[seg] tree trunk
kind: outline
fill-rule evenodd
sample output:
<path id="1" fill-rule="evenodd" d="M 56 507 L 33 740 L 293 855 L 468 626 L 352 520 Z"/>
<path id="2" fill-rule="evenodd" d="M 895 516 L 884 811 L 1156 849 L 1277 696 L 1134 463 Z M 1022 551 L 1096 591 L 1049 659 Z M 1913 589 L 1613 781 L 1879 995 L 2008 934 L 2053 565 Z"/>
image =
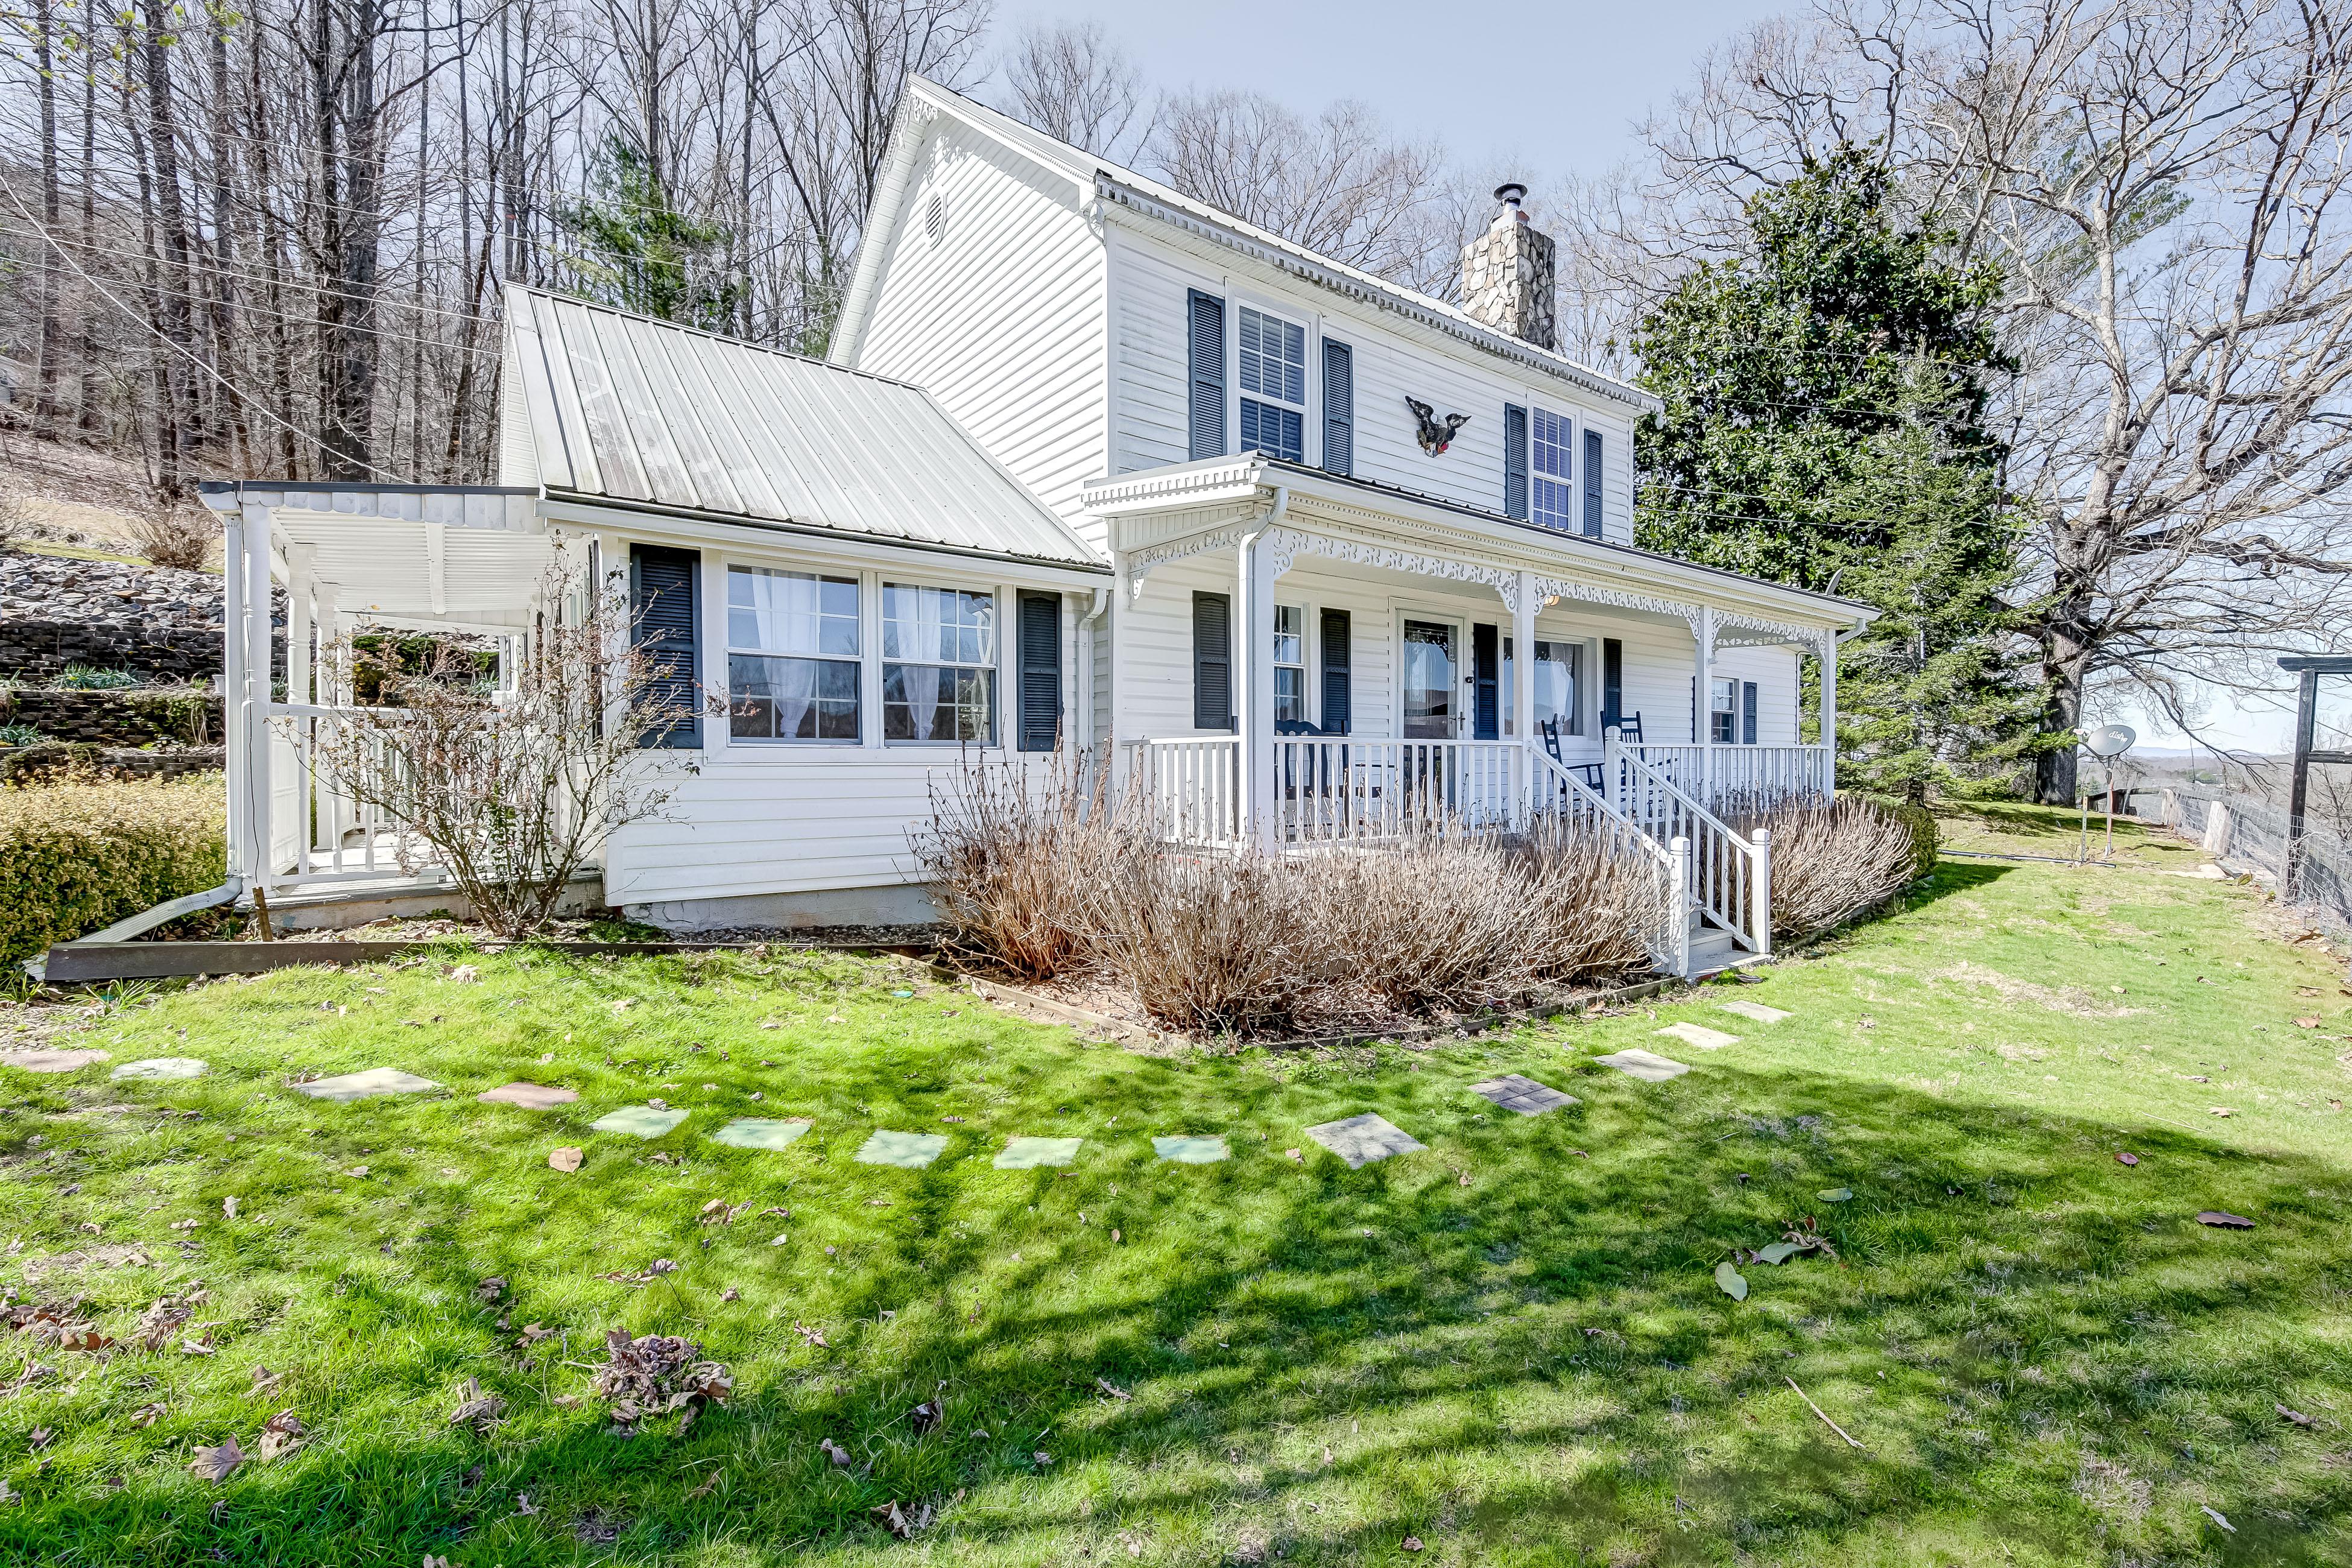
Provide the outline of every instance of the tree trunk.
<path id="1" fill-rule="evenodd" d="M 60 200 L 55 98 L 52 0 L 34 0 L 35 55 L 40 130 L 40 169 L 43 234 L 37 378 L 33 413 L 36 433 L 55 439 L 58 409 L 56 393 L 61 351 L 58 299 L 60 267 L 58 247 L 60 215 Z"/>
<path id="2" fill-rule="evenodd" d="M 159 440 L 168 450 L 159 451 L 158 489 L 166 498 L 179 498 L 192 453 L 191 419 L 194 410 L 194 349 L 189 287 L 194 259 L 178 167 L 178 132 L 167 39 L 173 35 L 168 0 L 145 0 L 142 52 L 147 102 L 149 154 L 152 163 L 158 235 L 163 249 L 159 311 L 167 354 L 165 383 L 169 406 L 159 427 Z"/>
<path id="3" fill-rule="evenodd" d="M 2067 737 L 2068 743 L 2042 752 L 2036 761 L 2036 799 L 2044 805 L 2063 805 L 2074 804 L 2077 784 L 2077 749 L 2072 742 L 2081 724 L 2084 679 L 2092 650 L 2065 619 L 2054 618 L 2041 632 L 2042 665 L 2046 697 L 2041 728 L 2044 737 Z"/>
<path id="4" fill-rule="evenodd" d="M 95 47 L 85 43 L 80 158 L 80 234 L 81 267 L 93 270 L 98 266 L 95 251 L 95 104 L 98 73 Z M 85 438 L 99 435 L 98 412 L 99 362 L 94 331 L 97 315 L 88 283 L 79 290 L 78 310 L 79 353 L 81 360 L 77 414 L 77 428 Z"/>
<path id="5" fill-rule="evenodd" d="M 227 38 L 230 15 L 225 7 L 211 9 L 210 68 L 213 100 L 210 110 L 212 182 L 209 201 L 214 234 L 213 255 L 216 272 L 210 293 L 210 325 L 214 341 L 213 360 L 217 368 L 236 364 L 235 217 L 231 201 L 232 156 L 228 130 L 231 109 Z M 249 463 L 250 433 L 243 396 L 236 390 L 233 374 L 218 390 L 226 411 L 231 449 L 236 468 L 242 472 Z"/>

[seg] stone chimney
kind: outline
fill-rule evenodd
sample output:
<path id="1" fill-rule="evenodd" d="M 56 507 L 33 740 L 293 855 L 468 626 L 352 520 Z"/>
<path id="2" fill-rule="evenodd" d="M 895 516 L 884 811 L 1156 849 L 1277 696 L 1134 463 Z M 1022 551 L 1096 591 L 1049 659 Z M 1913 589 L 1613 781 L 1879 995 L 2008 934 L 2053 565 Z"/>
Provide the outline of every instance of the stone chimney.
<path id="1" fill-rule="evenodd" d="M 1462 249 L 1462 306 L 1475 321 L 1547 350 L 1556 349 L 1555 310 L 1556 247 L 1552 238 L 1534 229 L 1522 207 L 1527 187 L 1515 182 L 1497 186 L 1495 195 L 1502 208 L 1486 232 Z"/>

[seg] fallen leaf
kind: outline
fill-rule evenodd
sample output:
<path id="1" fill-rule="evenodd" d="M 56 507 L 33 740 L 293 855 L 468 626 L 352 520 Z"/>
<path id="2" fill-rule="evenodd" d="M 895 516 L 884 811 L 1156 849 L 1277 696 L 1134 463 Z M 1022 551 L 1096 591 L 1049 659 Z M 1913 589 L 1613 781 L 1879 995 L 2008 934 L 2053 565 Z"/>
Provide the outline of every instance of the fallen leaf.
<path id="1" fill-rule="evenodd" d="M 35 1427 L 28 1435 L 27 1439 L 28 1449 L 36 1452 L 47 1446 L 54 1436 L 52 1429 L 46 1426 Z"/>
<path id="2" fill-rule="evenodd" d="M 1715 1281 L 1723 1291 L 1737 1300 L 1744 1300 L 1748 1293 L 1748 1282 L 1728 1261 L 1717 1265 L 1714 1275 Z"/>
<path id="3" fill-rule="evenodd" d="M 151 1426 L 166 1413 L 167 1408 L 163 1403 L 157 1402 L 143 1405 L 132 1413 L 129 1418 L 133 1426 L 142 1427 Z"/>
<path id="4" fill-rule="evenodd" d="M 2209 1109 L 2210 1114 L 2224 1118 L 2233 1115 L 2233 1110 L 2228 1108 L 2214 1107 Z"/>
<path id="5" fill-rule="evenodd" d="M 2291 1408 L 2282 1404 L 2274 1404 L 2274 1410 L 2278 1415 L 2294 1425 L 2307 1429 L 2315 1426 L 2315 1423 L 2313 1417 Z"/>
<path id="6" fill-rule="evenodd" d="M 926 1434 L 937 1427 L 943 1418 L 943 1409 L 937 1400 L 929 1400 L 914 1406 L 908 1414 L 912 1429 L 919 1435 Z"/>
<path id="7" fill-rule="evenodd" d="M 2304 1028 L 2318 1028 L 2323 1021 L 2317 1016 L 2296 1017 L 2294 1021 L 2296 1026 Z"/>
<path id="8" fill-rule="evenodd" d="M 1785 1262 L 1788 1258 L 1804 1249 L 1799 1243 L 1781 1241 L 1769 1244 L 1755 1252 L 1753 1256 L 1755 1261 L 1776 1266 Z"/>
<path id="9" fill-rule="evenodd" d="M 295 1449 L 305 1434 L 303 1426 L 291 1409 L 281 1411 L 266 1422 L 253 1457 L 260 1462 L 270 1462 Z"/>
<path id="10" fill-rule="evenodd" d="M 1120 1389 L 1097 1376 L 1096 1383 L 1097 1389 L 1104 1394 L 1123 1402 L 1131 1400 L 1132 1396 L 1130 1393 Z"/>
<path id="11" fill-rule="evenodd" d="M 474 983 L 478 978 L 478 971 L 475 965 L 467 964 L 460 964 L 450 970 L 446 977 L 451 983 L 463 984 Z"/>
<path id="12" fill-rule="evenodd" d="M 919 1505 L 911 1515 L 903 1511 L 896 1500 L 883 1505 L 876 1506 L 868 1510 L 894 1537 L 902 1540 L 910 1539 L 931 1521 L 934 1510 L 929 1504 Z"/>
<path id="13" fill-rule="evenodd" d="M 733 1302 L 740 1300 L 740 1292 L 736 1288 L 729 1287 L 722 1293 L 720 1299 L 721 1302 Z"/>
<path id="14" fill-rule="evenodd" d="M 1841 1203 L 1851 1200 L 1853 1194 L 1851 1189 L 1841 1187 L 1816 1192 L 1817 1198 L 1823 1202 Z"/>
<path id="15" fill-rule="evenodd" d="M 1040 1466 L 1048 1466 L 1053 1462 L 1053 1458 L 1049 1452 L 1043 1450 L 1033 1451 L 1032 1461 Z"/>
<path id="16" fill-rule="evenodd" d="M 284 1378 L 284 1373 L 272 1373 L 264 1365 L 256 1365 L 253 1370 L 253 1385 L 248 1391 L 248 1396 L 257 1396 L 272 1391 Z"/>
<path id="17" fill-rule="evenodd" d="M 1424 1550 L 1424 1543 L 1416 1536 L 1407 1536 L 1401 1543 L 1401 1550 L 1409 1552 L 1418 1552 Z"/>
<path id="18" fill-rule="evenodd" d="M 1300 1162 L 1302 1158 L 1301 1149 L 1294 1147 L 1286 1150 L 1286 1156 L 1294 1162 Z"/>
<path id="19" fill-rule="evenodd" d="M 820 1449 L 835 1468 L 846 1468 L 853 1462 L 850 1454 L 828 1437 L 821 1441 Z"/>
<path id="20" fill-rule="evenodd" d="M 365 1178 L 369 1173 L 369 1167 L 363 1163 L 351 1168 L 347 1174 L 355 1178 Z"/>
<path id="21" fill-rule="evenodd" d="M 237 1216 L 240 1201 L 237 1196 L 232 1195 L 224 1198 L 223 1202 L 224 1215 L 226 1218 L 233 1220 Z"/>
<path id="22" fill-rule="evenodd" d="M 2120 1163 L 2126 1166 L 2137 1166 L 2140 1162 L 2140 1158 L 2135 1153 L 2127 1152 L 2123 1152 L 2116 1154 L 2115 1159 Z"/>
<path id="23" fill-rule="evenodd" d="M 2254 1222 L 2249 1218 L 2221 1211 L 2201 1211 L 2196 1216 L 2197 1222 L 2210 1226 L 2229 1228 L 2250 1229 L 2254 1228 Z"/>
<path id="24" fill-rule="evenodd" d="M 501 1416 L 506 1407 L 505 1399 L 494 1394 L 484 1394 L 477 1379 L 469 1377 L 465 1384 L 460 1404 L 449 1417 L 449 1425 L 468 1426 L 479 1432 Z"/>
<path id="25" fill-rule="evenodd" d="M 2236 1533 L 2235 1529 L 2222 1513 L 2207 1505 L 2200 1505 L 2200 1510 L 2212 1520 L 2224 1531 L 2231 1533 Z"/>
<path id="26" fill-rule="evenodd" d="M 197 1447 L 190 1467 L 200 1478 L 216 1483 L 224 1479 L 246 1458 L 232 1435 L 215 1447 Z"/>
<path id="27" fill-rule="evenodd" d="M 538 1515 L 541 1511 L 536 1506 L 530 1503 L 527 1493 L 517 1493 L 517 1517 L 529 1517 Z"/>
<path id="28" fill-rule="evenodd" d="M 700 1485 L 688 1491 L 686 1496 L 688 1500 L 698 1499 L 707 1495 L 715 1489 L 723 1475 L 723 1470 L 714 1470 Z"/>
<path id="29" fill-rule="evenodd" d="M 475 1298 L 478 1303 L 488 1304 L 497 1302 L 507 1289 L 508 1282 L 505 1278 L 493 1276 L 485 1279 L 478 1282 L 475 1289 Z"/>
<path id="30" fill-rule="evenodd" d="M 575 1172 L 580 1169 L 584 1156 L 581 1147 L 564 1146 L 552 1150 L 547 1157 L 547 1163 L 551 1169 L 565 1173 Z"/>

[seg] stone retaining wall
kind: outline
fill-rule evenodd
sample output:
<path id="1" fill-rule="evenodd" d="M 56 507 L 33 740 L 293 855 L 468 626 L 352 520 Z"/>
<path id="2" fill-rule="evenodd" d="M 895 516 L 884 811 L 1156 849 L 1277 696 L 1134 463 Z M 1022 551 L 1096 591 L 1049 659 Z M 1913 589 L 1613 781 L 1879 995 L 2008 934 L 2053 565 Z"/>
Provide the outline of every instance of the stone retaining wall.
<path id="1" fill-rule="evenodd" d="M 110 690 L 40 689 L 0 690 L 0 724 L 19 723 L 32 726 L 48 741 L 125 747 L 217 744 L 224 737 L 221 698 L 215 692 L 196 686 L 154 689 L 131 689 Z"/>

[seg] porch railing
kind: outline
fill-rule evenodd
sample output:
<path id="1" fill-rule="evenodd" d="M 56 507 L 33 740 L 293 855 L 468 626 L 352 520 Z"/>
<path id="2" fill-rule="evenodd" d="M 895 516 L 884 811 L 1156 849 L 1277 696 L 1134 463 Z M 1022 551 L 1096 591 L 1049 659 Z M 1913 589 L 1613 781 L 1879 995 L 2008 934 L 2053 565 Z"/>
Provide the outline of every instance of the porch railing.
<path id="1" fill-rule="evenodd" d="M 431 861 L 431 851 L 394 805 L 403 798 L 420 798 L 426 783 L 415 777 L 397 751 L 385 744 L 377 728 L 396 710 L 371 710 L 367 726 L 354 725 L 349 710 L 299 703 L 269 703 L 263 711 L 268 721 L 268 886 L 274 889 L 292 881 L 310 883 L 361 880 L 421 874 Z M 322 759 L 338 756 L 352 773 L 349 789 Z"/>
<path id="2" fill-rule="evenodd" d="M 1666 771 L 1675 759 L 1654 763 L 1635 753 L 1637 749 L 1612 743 L 1604 752 L 1604 792 L 1612 805 L 1658 843 L 1688 842 L 1690 865 L 1688 904 L 1759 955 L 1770 952 L 1769 878 L 1769 834 L 1759 828 L 1749 837 L 1733 829 Z M 1690 752 L 1704 748 L 1639 748 L 1643 751 Z"/>
<path id="3" fill-rule="evenodd" d="M 1391 839 L 1410 834 L 1510 826 L 1516 816 L 1515 759 L 1523 750 L 1517 742 L 1299 738 L 1278 737 L 1271 743 L 1276 841 L 1287 844 L 1341 843 Z"/>
<path id="4" fill-rule="evenodd" d="M 1681 837 L 1660 840 L 1619 810 L 1603 795 L 1541 751 L 1529 748 L 1534 763 L 1535 795 L 1530 803 L 1530 816 L 1549 816 L 1576 824 L 1580 830 L 1600 834 L 1622 851 L 1643 857 L 1652 863 L 1662 890 L 1659 924 L 1646 940 L 1653 960 L 1669 973 L 1687 977 L 1692 970 L 1693 858 L 1689 841 Z"/>
<path id="5" fill-rule="evenodd" d="M 1146 740 L 1131 743 L 1129 750 L 1130 786 L 1139 790 L 1151 815 L 1153 831 L 1160 839 L 1186 845 L 1228 847 L 1241 843 L 1240 738 L 1213 736 Z"/>
<path id="6" fill-rule="evenodd" d="M 1718 814 L 1739 815 L 1795 800 L 1820 798 L 1831 793 L 1828 750 L 1818 745 L 1652 744 L 1614 742 L 1603 743 L 1642 762 L 1676 788 Z"/>

